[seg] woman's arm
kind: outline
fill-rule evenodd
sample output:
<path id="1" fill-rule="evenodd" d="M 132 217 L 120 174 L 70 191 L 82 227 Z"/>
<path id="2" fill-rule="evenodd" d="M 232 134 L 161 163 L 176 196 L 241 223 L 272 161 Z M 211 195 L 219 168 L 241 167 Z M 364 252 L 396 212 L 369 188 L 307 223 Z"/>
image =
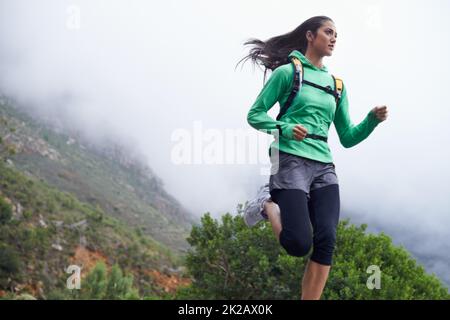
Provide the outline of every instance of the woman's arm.
<path id="1" fill-rule="evenodd" d="M 278 134 L 279 131 L 277 125 L 281 130 L 280 135 L 289 139 L 294 139 L 293 130 L 296 125 L 281 121 L 277 121 L 270 117 L 267 113 L 275 104 L 277 101 L 279 102 L 281 98 L 291 86 L 293 76 L 291 74 L 293 71 L 291 65 L 284 65 L 275 69 L 261 91 L 248 113 L 247 118 L 248 123 L 254 128 L 258 130 L 265 130 L 266 133 L 271 134 Z"/>
<path id="2" fill-rule="evenodd" d="M 358 125 L 354 125 L 351 120 L 349 114 L 349 106 L 346 89 L 344 86 L 342 95 L 338 109 L 335 115 L 334 122 L 341 144 L 346 148 L 353 147 L 368 137 L 379 123 L 384 120 L 377 108 L 372 109 L 362 121 Z M 383 110 L 386 112 L 385 117 L 387 114 L 387 110 Z"/>

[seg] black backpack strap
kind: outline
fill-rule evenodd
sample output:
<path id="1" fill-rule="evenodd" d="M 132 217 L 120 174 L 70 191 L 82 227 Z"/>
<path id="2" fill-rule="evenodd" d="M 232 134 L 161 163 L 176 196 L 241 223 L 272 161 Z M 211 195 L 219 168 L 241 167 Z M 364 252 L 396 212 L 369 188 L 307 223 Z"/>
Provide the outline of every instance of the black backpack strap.
<path id="1" fill-rule="evenodd" d="M 333 95 L 335 98 L 337 102 L 338 100 L 339 98 L 340 100 L 340 93 L 339 93 L 329 86 L 325 87 L 319 85 L 308 81 L 307 80 L 303 80 L 303 83 L 311 86 L 324 91 L 329 94 Z M 336 84 L 336 80 L 335 83 Z M 336 85 L 334 86 L 336 87 Z M 333 78 L 334 80 L 334 77 Z"/>
<path id="2" fill-rule="evenodd" d="M 303 82 L 303 66 L 300 60 L 294 57 L 293 56 L 291 60 L 292 62 L 295 70 L 292 90 L 286 102 L 282 108 L 281 108 L 279 113 L 276 119 L 278 121 L 284 115 L 291 105 L 296 95 L 299 91 Z"/>
<path id="3" fill-rule="evenodd" d="M 321 140 L 325 142 L 327 142 L 327 137 L 315 134 L 307 134 L 305 138 L 309 138 L 314 139 Z"/>

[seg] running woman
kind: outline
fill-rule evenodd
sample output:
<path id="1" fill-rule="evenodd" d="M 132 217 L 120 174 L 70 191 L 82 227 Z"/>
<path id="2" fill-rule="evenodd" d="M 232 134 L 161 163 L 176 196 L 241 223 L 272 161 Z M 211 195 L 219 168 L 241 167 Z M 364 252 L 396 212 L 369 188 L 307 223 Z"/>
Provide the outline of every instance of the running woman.
<path id="1" fill-rule="evenodd" d="M 326 16 L 316 16 L 307 20 L 291 32 L 263 41 L 252 39 L 244 43 L 254 45 L 249 54 L 240 61 L 250 59 L 255 64 L 260 64 L 273 72 L 248 113 L 247 120 L 252 127 L 274 135 L 275 139 L 270 148 L 272 170 L 269 183 L 259 189 L 256 199 L 248 202 L 244 212 L 244 220 L 248 226 L 253 226 L 265 219 L 269 220 L 275 235 L 281 245 L 289 255 L 299 257 L 307 255 L 312 250 L 301 285 L 301 299 L 320 299 L 328 277 L 332 261 L 340 210 L 339 184 L 327 138 L 330 125 L 334 124 L 341 143 L 345 148 L 353 147 L 368 137 L 379 123 L 387 119 L 388 111 L 386 106 L 377 106 L 370 110 L 365 118 L 357 125 L 352 124 L 349 114 L 349 106 L 346 89 L 343 85 L 340 94 L 337 90 L 337 82 L 322 61 L 324 57 L 331 56 L 336 44 L 337 34 L 334 22 Z M 291 63 L 296 59 L 300 60 L 303 70 L 300 79 L 300 90 L 290 102 L 290 106 L 283 115 L 275 120 L 266 113 L 277 103 L 284 106 L 292 92 L 296 70 L 302 70 Z"/>

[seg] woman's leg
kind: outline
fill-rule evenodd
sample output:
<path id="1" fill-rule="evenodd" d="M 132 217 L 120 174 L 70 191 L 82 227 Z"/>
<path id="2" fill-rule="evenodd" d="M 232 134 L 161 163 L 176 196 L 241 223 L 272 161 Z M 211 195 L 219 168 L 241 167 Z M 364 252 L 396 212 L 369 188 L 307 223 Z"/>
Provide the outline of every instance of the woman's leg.
<path id="1" fill-rule="evenodd" d="M 339 186 L 335 184 L 311 191 L 309 201 L 307 200 L 306 193 L 300 190 L 287 190 L 283 189 L 273 190 L 271 194 L 273 201 L 265 203 L 265 211 L 271 221 L 273 230 L 282 245 L 291 256 L 304 256 L 310 251 L 311 243 L 313 237 L 314 249 L 311 258 L 307 265 L 302 284 L 302 299 L 320 299 L 330 270 L 332 253 L 334 249 L 336 229 L 339 218 Z M 311 232 L 311 222 L 314 230 L 313 236 Z"/>
<path id="2" fill-rule="evenodd" d="M 280 243 L 289 255 L 300 257 L 305 255 L 310 251 L 312 244 L 312 235 L 311 224 L 309 216 L 307 196 L 304 191 L 297 189 L 276 189 L 271 191 L 271 195 L 272 201 L 278 205 L 280 212 L 281 224 L 277 223 L 276 219 L 270 219 L 276 222 L 272 227 Z M 269 210 L 268 216 L 270 217 L 273 210 Z"/>
<path id="3" fill-rule="evenodd" d="M 311 260 L 310 260 L 307 265 L 304 277 L 302 283 L 302 300 L 311 300 L 320 299 L 320 297 L 327 279 L 330 268 L 330 266 L 321 265 Z M 276 203 L 272 201 L 266 201 L 264 209 L 272 225 L 272 229 L 278 241 L 282 229 L 280 213 L 280 209 Z"/>
<path id="4" fill-rule="evenodd" d="M 314 260 L 309 260 L 306 268 L 304 276 L 302 282 L 302 289 L 301 300 L 319 300 L 321 296 L 327 280 L 330 269 L 330 266 L 326 265 L 322 265 L 313 261 Z"/>
<path id="5" fill-rule="evenodd" d="M 306 269 L 302 283 L 302 299 L 319 299 L 325 286 L 330 269 L 335 244 L 336 234 L 336 230 L 339 218 L 340 205 L 339 192 L 339 187 L 337 184 L 335 184 L 310 191 L 310 200 L 308 204 L 310 217 L 313 227 L 313 239 L 314 247 L 312 255 Z"/>
<path id="6" fill-rule="evenodd" d="M 280 209 L 278 205 L 275 202 L 271 201 L 267 201 L 264 205 L 264 211 L 268 217 L 272 227 L 272 229 L 278 241 L 279 241 L 279 236 L 282 229 L 280 213 Z"/>

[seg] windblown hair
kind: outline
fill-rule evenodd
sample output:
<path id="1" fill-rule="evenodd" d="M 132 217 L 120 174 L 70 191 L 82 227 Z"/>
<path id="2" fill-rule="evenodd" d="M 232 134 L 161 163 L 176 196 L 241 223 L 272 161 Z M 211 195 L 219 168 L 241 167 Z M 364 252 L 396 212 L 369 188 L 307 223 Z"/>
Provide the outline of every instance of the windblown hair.
<path id="1" fill-rule="evenodd" d="M 236 68 L 241 62 L 245 63 L 250 58 L 254 66 L 255 65 L 265 67 L 264 74 L 264 80 L 268 69 L 272 71 L 278 67 L 289 62 L 288 56 L 293 50 L 297 50 L 304 54 L 306 53 L 308 42 L 306 36 L 307 31 L 311 31 L 316 36 L 318 30 L 325 22 L 329 21 L 334 22 L 331 18 L 324 16 L 315 16 L 305 21 L 291 32 L 281 35 L 273 37 L 265 41 L 253 38 L 246 41 L 243 46 L 248 45 L 254 46 L 250 50 L 249 54 L 242 59 L 237 63 Z"/>

